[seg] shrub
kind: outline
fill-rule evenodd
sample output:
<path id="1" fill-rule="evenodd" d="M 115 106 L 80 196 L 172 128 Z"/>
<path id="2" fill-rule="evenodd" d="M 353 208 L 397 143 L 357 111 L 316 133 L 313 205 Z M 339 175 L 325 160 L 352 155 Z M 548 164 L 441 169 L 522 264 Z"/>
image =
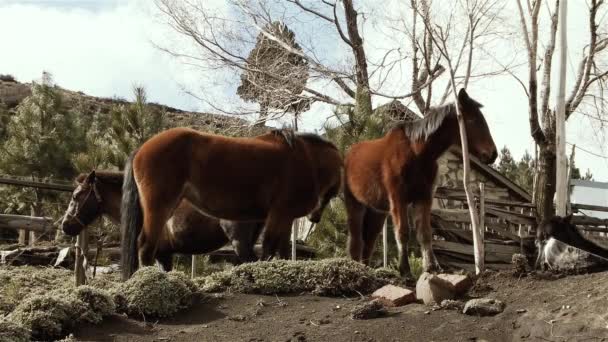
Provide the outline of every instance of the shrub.
<path id="1" fill-rule="evenodd" d="M 75 319 L 74 314 L 81 313 L 86 311 L 86 304 L 83 302 L 70 297 L 65 297 L 50 294 L 48 295 L 36 295 L 24 300 L 15 309 L 8 317 L 10 321 L 20 324 L 31 331 L 32 338 L 39 340 L 45 340 L 61 338 L 67 334 L 75 324 Z"/>
<path id="2" fill-rule="evenodd" d="M 172 272 L 166 273 L 160 270 L 156 267 L 144 267 L 135 272 L 129 280 L 119 286 L 114 292 L 116 304 L 128 314 L 133 316 L 146 315 L 144 316 L 163 317 L 170 316 L 182 309 L 190 307 L 196 287 L 183 273 L 177 272 Z"/>
<path id="3" fill-rule="evenodd" d="M 20 324 L 6 320 L 0 319 L 0 342 L 26 342 L 30 341 L 30 332 L 27 328 Z"/>
<path id="4" fill-rule="evenodd" d="M 221 272 L 195 280 L 201 290 L 207 292 L 215 292 L 227 290 L 244 293 L 257 293 L 264 294 L 287 293 L 310 292 L 321 295 L 350 295 L 358 293 L 369 293 L 388 282 L 377 276 L 374 270 L 360 263 L 348 259 L 336 258 L 317 261 L 296 261 L 278 260 L 267 262 L 259 262 L 240 265 L 228 271 Z"/>
<path id="5" fill-rule="evenodd" d="M 103 319 L 103 317 L 110 316 L 116 312 L 116 307 L 112 297 L 107 291 L 106 291 L 85 285 L 84 286 L 80 286 L 73 290 L 71 295 L 77 300 L 86 304 L 86 311 L 82 312 L 78 320 L 96 324 L 100 323 Z"/>

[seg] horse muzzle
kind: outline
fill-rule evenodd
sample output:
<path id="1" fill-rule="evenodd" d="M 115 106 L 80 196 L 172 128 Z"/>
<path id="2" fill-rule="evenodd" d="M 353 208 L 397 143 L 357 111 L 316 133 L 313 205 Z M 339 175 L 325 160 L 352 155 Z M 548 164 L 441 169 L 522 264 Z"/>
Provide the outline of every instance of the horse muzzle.
<path id="1" fill-rule="evenodd" d="M 61 228 L 65 234 L 71 236 L 75 236 L 79 234 L 82 231 L 83 227 L 81 223 L 71 220 L 63 220 L 61 224 Z"/>

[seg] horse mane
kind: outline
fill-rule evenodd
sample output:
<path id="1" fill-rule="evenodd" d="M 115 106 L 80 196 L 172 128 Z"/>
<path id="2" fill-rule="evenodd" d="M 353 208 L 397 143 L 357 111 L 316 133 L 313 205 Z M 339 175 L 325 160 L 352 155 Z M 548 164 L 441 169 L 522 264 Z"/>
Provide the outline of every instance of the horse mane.
<path id="1" fill-rule="evenodd" d="M 95 170 L 95 175 L 97 179 L 104 183 L 109 183 L 123 186 L 122 185 L 123 183 L 124 176 L 123 172 L 117 171 L 105 171 Z M 89 174 L 87 173 L 80 173 L 76 178 L 77 183 L 82 183 L 86 179 Z"/>
<path id="2" fill-rule="evenodd" d="M 457 115 L 455 103 L 450 103 L 442 106 L 429 108 L 429 114 L 422 118 L 417 120 L 403 120 L 394 125 L 393 129 L 398 128 L 404 130 L 405 135 L 414 141 L 425 140 L 436 131 L 443 123 L 447 117 Z M 482 104 L 470 98 L 467 98 L 465 105 L 473 109 L 479 109 L 483 107 Z"/>
<path id="3" fill-rule="evenodd" d="M 328 146 L 337 150 L 337 148 L 334 143 L 327 139 L 317 134 L 308 132 L 299 132 L 295 135 L 307 141 L 312 143 L 316 143 Z"/>
<path id="4" fill-rule="evenodd" d="M 436 131 L 443 123 L 448 116 L 456 116 L 456 109 L 454 104 L 452 103 L 438 107 L 431 107 L 429 110 L 429 114 L 420 119 L 416 120 L 401 121 L 394 125 L 393 129 L 403 129 L 406 136 L 412 141 L 425 140 Z"/>
<path id="5" fill-rule="evenodd" d="M 277 137 L 282 137 L 289 146 L 293 148 L 293 141 L 294 137 L 303 138 L 306 142 L 321 144 L 338 150 L 334 143 L 321 136 L 314 133 L 306 132 L 295 132 L 289 129 L 273 129 L 269 132 Z"/>

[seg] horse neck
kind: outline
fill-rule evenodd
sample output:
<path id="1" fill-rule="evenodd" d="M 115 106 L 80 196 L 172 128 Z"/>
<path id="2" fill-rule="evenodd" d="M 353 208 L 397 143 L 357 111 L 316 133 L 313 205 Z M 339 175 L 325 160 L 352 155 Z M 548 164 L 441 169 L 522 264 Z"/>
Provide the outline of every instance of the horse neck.
<path id="1" fill-rule="evenodd" d="M 459 129 L 456 117 L 453 115 L 447 115 L 439 127 L 425 139 L 416 143 L 418 152 L 417 154 L 419 159 L 431 161 L 435 161 L 453 145 L 459 143 Z"/>
<path id="2" fill-rule="evenodd" d="M 115 223 L 119 223 L 121 214 L 120 210 L 122 195 L 121 184 L 105 183 L 100 186 L 98 184 L 98 190 L 101 197 L 102 203 L 101 213 L 106 216 Z"/>

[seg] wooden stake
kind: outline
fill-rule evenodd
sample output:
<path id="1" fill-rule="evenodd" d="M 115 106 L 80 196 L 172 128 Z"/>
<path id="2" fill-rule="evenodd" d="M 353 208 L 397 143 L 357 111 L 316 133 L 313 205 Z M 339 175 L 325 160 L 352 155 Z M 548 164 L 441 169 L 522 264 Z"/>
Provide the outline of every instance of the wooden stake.
<path id="1" fill-rule="evenodd" d="M 297 219 L 293 221 L 292 226 L 292 239 L 291 257 L 292 261 L 296 261 L 297 259 L 297 251 L 296 246 L 298 227 L 300 219 Z"/>
<path id="2" fill-rule="evenodd" d="M 556 101 L 556 214 L 562 216 L 566 216 L 567 198 L 567 164 L 565 148 L 565 141 L 566 137 L 565 126 L 565 90 L 567 57 L 567 0 L 561 0 L 559 4 L 560 55 L 559 84 Z"/>
<path id="3" fill-rule="evenodd" d="M 196 277 L 197 255 L 193 254 L 192 253 L 191 262 L 191 278 L 193 279 Z"/>
<path id="4" fill-rule="evenodd" d="M 85 264 L 86 259 L 86 255 L 88 255 L 88 230 L 84 228 L 78 236 L 76 241 L 75 264 L 75 285 L 78 286 L 82 285 L 86 283 Z"/>
<path id="5" fill-rule="evenodd" d="M 388 233 L 387 220 L 385 219 L 383 226 L 383 267 L 388 267 Z"/>
<path id="6" fill-rule="evenodd" d="M 485 247 L 484 243 L 485 229 L 485 184 L 480 182 L 479 185 L 480 194 L 479 199 L 479 226 L 476 232 L 474 229 L 473 237 L 475 248 L 475 252 L 474 254 L 475 258 L 476 274 L 482 273 L 485 268 Z"/>

